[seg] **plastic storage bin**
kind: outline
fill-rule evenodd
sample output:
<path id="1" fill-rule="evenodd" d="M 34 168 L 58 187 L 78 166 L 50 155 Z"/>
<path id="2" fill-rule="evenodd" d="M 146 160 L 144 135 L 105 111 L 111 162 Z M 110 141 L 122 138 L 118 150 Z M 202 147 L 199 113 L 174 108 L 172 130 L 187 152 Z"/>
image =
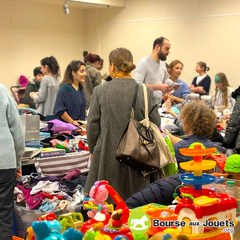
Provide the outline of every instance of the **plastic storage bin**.
<path id="1" fill-rule="evenodd" d="M 190 93 L 192 94 L 188 94 L 186 97 L 187 102 L 188 101 L 192 101 L 199 102 L 200 96 L 199 94 L 195 93 Z"/>
<path id="2" fill-rule="evenodd" d="M 25 238 L 27 228 L 30 227 L 33 221 L 36 221 L 37 218 L 43 215 L 47 214 L 47 212 L 39 211 L 35 210 L 31 210 L 21 206 L 19 206 L 15 204 L 14 207 L 14 219 L 15 235 L 21 238 Z M 56 215 L 59 215 L 63 213 L 61 210 L 57 210 L 53 211 Z"/>

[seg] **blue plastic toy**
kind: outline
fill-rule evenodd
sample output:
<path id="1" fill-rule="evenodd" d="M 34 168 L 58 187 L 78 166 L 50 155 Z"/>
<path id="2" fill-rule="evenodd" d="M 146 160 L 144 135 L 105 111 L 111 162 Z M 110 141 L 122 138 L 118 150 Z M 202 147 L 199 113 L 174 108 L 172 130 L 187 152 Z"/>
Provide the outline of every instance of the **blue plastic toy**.
<path id="1" fill-rule="evenodd" d="M 35 239 L 36 240 L 57 240 L 55 239 L 62 240 L 68 240 L 61 234 L 62 230 L 61 223 L 56 220 L 50 221 L 45 220 L 43 221 L 34 221 L 32 224 L 32 228 L 34 233 Z"/>
<path id="2" fill-rule="evenodd" d="M 32 228 L 34 233 L 35 239 L 36 240 L 82 240 L 84 234 L 72 228 L 68 228 L 64 233 L 62 236 L 61 232 L 62 234 L 62 227 L 59 221 L 55 220 L 51 221 L 44 220 L 42 221 L 34 221 L 32 224 Z"/>

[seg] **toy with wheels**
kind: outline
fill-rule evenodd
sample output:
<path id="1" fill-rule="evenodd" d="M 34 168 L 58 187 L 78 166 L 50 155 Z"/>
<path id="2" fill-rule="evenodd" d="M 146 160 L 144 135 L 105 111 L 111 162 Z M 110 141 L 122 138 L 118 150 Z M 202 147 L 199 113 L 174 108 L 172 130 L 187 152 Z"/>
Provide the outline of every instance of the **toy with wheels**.
<path id="1" fill-rule="evenodd" d="M 222 239 L 231 240 L 230 231 L 223 232 L 226 227 L 233 227 L 237 224 L 236 215 L 236 208 L 238 207 L 236 199 L 231 196 L 224 193 L 220 193 L 216 194 L 215 191 L 206 188 L 202 188 L 202 184 L 208 184 L 216 181 L 216 177 L 214 176 L 202 173 L 203 170 L 208 170 L 215 167 L 217 161 L 207 160 L 202 160 L 202 156 L 204 156 L 215 152 L 216 148 L 203 149 L 201 145 L 195 144 L 192 149 L 180 149 L 180 154 L 187 156 L 193 156 L 193 160 L 188 162 L 180 163 L 180 167 L 188 171 L 193 171 L 193 173 L 180 174 L 180 178 L 183 183 L 193 185 L 193 187 L 181 187 L 180 191 L 183 198 L 176 206 L 175 211 L 178 217 L 177 220 L 181 222 L 186 222 L 185 226 L 181 226 L 176 229 L 165 229 L 164 232 L 177 235 L 177 234 L 182 233 L 186 234 L 190 240 L 224 240 Z M 217 225 L 220 221 L 225 222 L 227 218 L 228 224 Z M 205 222 L 209 222 L 215 225 L 209 225 Z"/>
<path id="2" fill-rule="evenodd" d="M 83 217 L 81 213 L 67 213 L 65 214 L 59 215 L 57 219 L 61 224 L 62 228 L 62 232 L 65 232 L 66 229 L 72 227 L 72 228 L 78 230 L 79 232 L 82 226 L 84 221 Z"/>
<path id="3" fill-rule="evenodd" d="M 98 239 L 113 240 L 121 239 L 132 240 L 136 239 L 141 240 L 147 240 L 147 234 L 133 234 L 128 227 L 127 223 L 129 216 L 129 210 L 125 203 L 119 195 L 110 185 L 106 184 L 105 187 L 112 198 L 116 204 L 116 208 L 111 217 L 107 211 L 102 210 L 95 215 L 95 217 L 85 222 L 81 230 L 81 232 L 85 233 L 84 238 L 86 240 L 96 240 Z"/>

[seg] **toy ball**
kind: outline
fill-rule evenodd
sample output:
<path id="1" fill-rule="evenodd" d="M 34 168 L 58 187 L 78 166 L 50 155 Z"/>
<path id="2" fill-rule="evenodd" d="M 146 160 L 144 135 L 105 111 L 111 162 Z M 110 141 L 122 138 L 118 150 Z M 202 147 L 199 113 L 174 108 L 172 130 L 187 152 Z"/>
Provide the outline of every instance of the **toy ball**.
<path id="1" fill-rule="evenodd" d="M 240 155 L 238 154 L 234 154 L 229 157 L 228 158 L 225 164 L 225 166 L 224 171 L 229 172 L 236 173 L 240 173 Z"/>
<path id="2" fill-rule="evenodd" d="M 195 145 L 198 145 L 196 144 L 201 145 L 202 149 L 206 149 L 204 145 L 202 143 L 198 142 L 196 142 L 192 143 L 189 147 L 191 149 L 193 149 Z"/>

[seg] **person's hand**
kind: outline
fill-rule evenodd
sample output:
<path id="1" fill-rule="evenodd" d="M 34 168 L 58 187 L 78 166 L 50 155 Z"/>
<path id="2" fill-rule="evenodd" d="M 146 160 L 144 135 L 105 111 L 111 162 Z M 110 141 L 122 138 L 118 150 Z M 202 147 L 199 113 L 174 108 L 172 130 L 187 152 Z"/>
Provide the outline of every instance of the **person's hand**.
<path id="1" fill-rule="evenodd" d="M 173 88 L 173 87 L 165 83 L 163 84 L 159 84 L 159 90 L 163 92 L 164 93 L 171 91 Z"/>
<path id="2" fill-rule="evenodd" d="M 77 120 L 73 120 L 72 123 L 74 125 L 78 127 L 80 127 L 80 125 L 78 121 Z"/>
<path id="3" fill-rule="evenodd" d="M 171 95 L 173 93 L 170 92 L 166 93 L 163 97 L 163 101 L 166 102 Z"/>
<path id="4" fill-rule="evenodd" d="M 89 157 L 90 161 L 92 161 L 92 155 L 91 153 Z"/>
<path id="5" fill-rule="evenodd" d="M 31 99 L 34 99 L 36 95 L 37 97 L 38 93 L 39 92 L 30 92 L 29 96 L 30 96 Z"/>
<path id="6" fill-rule="evenodd" d="M 174 102 L 175 100 L 175 96 L 171 95 L 170 94 L 169 98 L 171 102 Z"/>
<path id="7" fill-rule="evenodd" d="M 179 89 L 180 85 L 176 85 L 178 86 L 174 86 L 173 89 L 173 90 L 177 91 Z"/>
<path id="8" fill-rule="evenodd" d="M 168 98 L 164 104 L 163 103 L 162 107 L 167 109 L 171 109 L 171 102 L 169 98 Z"/>
<path id="9" fill-rule="evenodd" d="M 34 99 L 35 93 L 36 92 L 30 92 L 29 95 L 31 99 Z"/>
<path id="10" fill-rule="evenodd" d="M 198 89 L 198 93 L 205 93 L 205 92 L 202 86 L 199 86 Z"/>
<path id="11" fill-rule="evenodd" d="M 16 175 L 16 179 L 18 179 L 22 177 L 22 170 L 21 169 L 17 169 L 16 171 L 17 177 Z"/>
<path id="12" fill-rule="evenodd" d="M 173 108 L 168 108 L 170 109 L 166 109 L 165 112 L 166 113 L 171 114 L 174 118 L 178 115 L 171 109 Z"/>

